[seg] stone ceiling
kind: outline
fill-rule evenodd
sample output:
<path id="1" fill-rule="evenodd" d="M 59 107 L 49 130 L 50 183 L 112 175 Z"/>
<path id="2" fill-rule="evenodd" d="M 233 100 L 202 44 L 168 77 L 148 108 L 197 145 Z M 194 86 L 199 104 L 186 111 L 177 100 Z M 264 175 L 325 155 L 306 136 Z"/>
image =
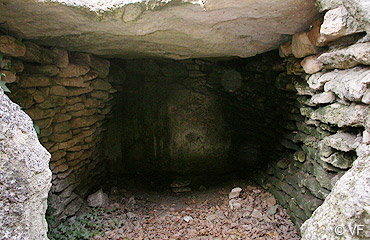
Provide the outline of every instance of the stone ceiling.
<path id="1" fill-rule="evenodd" d="M 31 39 L 42 45 L 55 46 L 60 46 L 72 51 L 88 52 L 107 57 L 140 58 L 147 57 L 164 57 L 176 59 L 212 57 L 228 57 L 232 56 L 249 57 L 276 48 L 291 35 L 300 31 L 306 30 L 316 17 L 318 13 L 313 0 L 204 0 L 109 0 L 103 1 L 89 0 L 2 0 L 0 4 L 0 20 L 2 29 L 23 39 Z"/>

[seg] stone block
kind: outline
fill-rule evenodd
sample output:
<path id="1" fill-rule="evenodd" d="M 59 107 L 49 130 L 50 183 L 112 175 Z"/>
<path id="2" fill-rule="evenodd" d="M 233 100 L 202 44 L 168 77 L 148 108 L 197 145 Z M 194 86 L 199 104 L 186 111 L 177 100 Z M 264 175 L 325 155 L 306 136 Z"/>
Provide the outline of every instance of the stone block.
<path id="1" fill-rule="evenodd" d="M 98 79 L 94 79 L 96 80 L 93 80 L 91 85 L 95 91 L 96 90 L 109 91 L 112 87 L 112 85 L 106 80 Z"/>
<path id="2" fill-rule="evenodd" d="M 327 38 L 328 41 L 332 41 L 337 39 L 341 37 L 364 31 L 364 30 L 354 17 L 349 14 L 347 10 L 344 6 L 340 6 L 340 7 L 330 10 L 325 14 L 323 23 L 321 26 L 320 33 Z"/>
<path id="3" fill-rule="evenodd" d="M 318 72 L 322 70 L 323 69 L 323 65 L 321 61 L 318 60 L 318 56 L 314 55 L 313 56 L 309 56 L 305 58 L 300 63 L 304 70 L 307 74 L 313 74 Z"/>
<path id="4" fill-rule="evenodd" d="M 67 78 L 78 77 L 82 76 L 86 74 L 90 71 L 90 67 L 87 65 L 83 64 L 79 64 L 69 63 L 70 64 L 66 67 L 60 69 L 60 73 L 57 75 L 63 78 Z"/>
<path id="5" fill-rule="evenodd" d="M 20 78 L 19 82 L 19 86 L 24 88 L 37 87 L 44 87 L 51 86 L 50 78 L 49 77 L 41 76 L 22 75 L 21 75 Z"/>
<path id="6" fill-rule="evenodd" d="M 56 110 L 52 109 L 45 109 L 31 108 L 33 109 L 28 109 L 24 111 L 34 120 L 36 120 L 43 119 L 52 117 L 56 114 Z"/>
<path id="7" fill-rule="evenodd" d="M 79 96 L 90 92 L 94 90 L 93 89 L 92 87 L 88 87 L 82 88 L 75 87 L 73 88 L 68 88 L 69 96 L 72 97 Z"/>
<path id="8" fill-rule="evenodd" d="M 31 75 L 38 75 L 53 76 L 57 75 L 59 73 L 59 69 L 57 66 L 53 65 L 43 65 L 29 64 L 25 64 L 24 67 L 24 72 Z"/>
<path id="9" fill-rule="evenodd" d="M 85 81 L 83 77 L 69 77 L 67 78 L 58 78 L 54 79 L 54 82 L 59 85 L 65 86 L 74 87 L 84 88 L 89 87 L 90 83 L 86 82 Z"/>
<path id="10" fill-rule="evenodd" d="M 56 61 L 55 62 L 58 67 L 63 68 L 67 67 L 69 63 L 69 56 L 67 51 L 59 48 L 52 48 L 51 50 L 55 53 L 56 59 Z"/>
<path id="11" fill-rule="evenodd" d="M 324 93 L 320 93 L 313 96 L 312 97 L 310 101 L 313 104 L 326 104 L 333 103 L 335 101 L 336 97 L 334 93 L 332 92 L 322 92 Z"/>
<path id="12" fill-rule="evenodd" d="M 354 67 L 361 64 L 366 65 L 370 65 L 370 43 L 369 42 L 365 43 L 359 43 L 346 47 L 334 48 L 327 52 L 322 54 L 318 57 L 318 61 L 322 63 L 326 69 L 346 69 Z"/>
<path id="13" fill-rule="evenodd" d="M 25 55 L 20 58 L 22 60 L 28 62 L 35 62 L 39 63 L 43 65 L 51 64 L 55 64 L 56 54 L 52 51 L 48 49 L 44 48 L 41 47 L 31 42 L 26 42 L 24 43 L 26 47 L 26 51 Z"/>
<path id="14" fill-rule="evenodd" d="M 66 87 L 62 86 L 52 86 L 50 89 L 50 93 L 51 95 L 64 96 L 68 96 L 69 94 L 68 89 Z"/>
<path id="15" fill-rule="evenodd" d="M 323 36 L 320 32 L 321 26 L 323 22 L 323 19 L 319 18 L 321 19 L 316 20 L 311 29 L 307 34 L 309 39 L 314 45 L 318 47 L 322 47 L 326 45 L 327 43 L 327 38 Z"/>
<path id="16" fill-rule="evenodd" d="M 301 58 L 318 53 L 319 49 L 310 41 L 306 32 L 304 32 L 300 33 L 294 34 L 292 41 L 292 51 L 293 55 L 297 58 Z"/>
<path id="17" fill-rule="evenodd" d="M 293 55 L 292 50 L 292 43 L 289 41 L 282 45 L 280 45 L 279 50 L 279 56 L 283 58 L 288 57 Z"/>
<path id="18" fill-rule="evenodd" d="M 17 79 L 16 74 L 10 71 L 4 70 L 0 70 L 0 80 L 3 82 L 8 83 L 12 83 L 16 81 Z"/>

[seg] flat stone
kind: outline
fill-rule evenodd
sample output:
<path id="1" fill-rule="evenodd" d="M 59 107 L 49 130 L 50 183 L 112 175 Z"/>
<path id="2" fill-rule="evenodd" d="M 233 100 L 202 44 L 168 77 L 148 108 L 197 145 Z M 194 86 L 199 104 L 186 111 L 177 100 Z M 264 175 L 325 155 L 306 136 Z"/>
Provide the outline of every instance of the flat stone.
<path id="1" fill-rule="evenodd" d="M 298 33 L 293 35 L 292 42 L 292 51 L 293 55 L 297 58 L 301 58 L 318 53 L 319 49 L 310 41 L 306 32 L 301 32 L 303 33 Z"/>
<path id="2" fill-rule="evenodd" d="M 40 76 L 23 75 L 21 76 L 19 81 L 20 87 L 28 88 L 31 87 L 46 87 L 51 85 L 50 80 L 48 77 Z"/>
<path id="3" fill-rule="evenodd" d="M 322 75 L 320 78 L 325 79 L 325 84 L 324 89 L 327 93 L 327 91 L 331 91 L 335 93 L 340 99 L 346 99 L 352 101 L 360 101 L 367 90 L 367 83 L 370 82 L 370 69 L 360 67 L 356 67 L 351 69 L 343 70 L 336 71 Z"/>
<path id="4" fill-rule="evenodd" d="M 282 45 L 280 45 L 279 50 L 279 56 L 282 57 L 282 58 L 291 56 L 293 54 L 292 51 L 292 45 L 291 41 L 289 41 Z"/>
<path id="5" fill-rule="evenodd" d="M 330 164 L 337 168 L 345 170 L 349 169 L 351 167 L 354 160 L 345 156 L 344 154 L 340 152 L 337 152 L 326 158 L 325 157 L 321 157 L 320 159 L 325 162 Z"/>
<path id="6" fill-rule="evenodd" d="M 26 47 L 26 52 L 24 56 L 20 57 L 21 60 L 29 62 L 36 62 L 45 65 L 50 64 L 54 64 L 56 60 L 56 54 L 50 50 L 39 46 L 31 42 L 28 41 L 24 43 Z"/>
<path id="7" fill-rule="evenodd" d="M 15 57 L 19 57 L 24 56 L 26 52 L 26 48 L 23 43 L 18 43 L 16 39 L 13 37 L 5 35 L 1 35 L 3 36 L 0 36 L 0 53 L 6 56 Z"/>
<path id="8" fill-rule="evenodd" d="M 39 75 L 54 76 L 58 74 L 59 73 L 59 69 L 57 66 L 53 65 L 43 65 L 39 66 L 34 64 L 25 64 L 25 68 L 24 71 L 28 74 Z"/>
<path id="9" fill-rule="evenodd" d="M 58 76 L 65 78 L 79 77 L 84 75 L 88 73 L 90 71 L 90 67 L 86 65 L 70 63 L 69 65 L 65 67 L 60 69 L 60 74 L 59 72 Z"/>
<path id="10" fill-rule="evenodd" d="M 366 106 L 354 104 L 348 106 L 338 103 L 333 103 L 333 104 L 323 107 L 309 113 L 307 116 L 314 120 L 318 120 L 324 123 L 336 125 L 340 127 L 349 126 L 358 127 L 365 126 L 367 121 L 369 112 L 369 108 Z"/>
<path id="11" fill-rule="evenodd" d="M 324 93 L 317 94 L 313 96 L 312 97 L 310 101 L 311 103 L 316 104 L 327 104 L 332 103 L 334 102 L 336 98 L 334 93 L 332 92 L 322 92 Z"/>
<path id="12" fill-rule="evenodd" d="M 318 57 L 318 61 L 322 63 L 326 69 L 346 69 L 354 67 L 361 64 L 366 65 L 370 65 L 370 43 L 358 43 L 347 47 L 337 48 L 332 49 L 328 52 L 322 54 Z"/>
<path id="13" fill-rule="evenodd" d="M 341 37 L 364 31 L 364 30 L 357 21 L 357 20 L 348 13 L 347 9 L 343 6 L 330 10 L 325 14 L 323 23 L 321 27 L 320 33 L 327 38 L 328 41 L 332 41 L 337 39 Z"/>
<path id="14" fill-rule="evenodd" d="M 230 56 L 249 57 L 276 48 L 286 40 L 286 35 L 290 35 L 307 28 L 316 18 L 318 14 L 313 0 L 278 0 L 269 2 L 259 1 L 228 1 L 224 0 L 190 1 L 185 0 L 177 1 L 170 0 L 154 2 L 141 0 L 135 1 L 111 1 L 107 2 L 71 0 L 53 0 L 52 4 L 44 0 L 12 0 L 9 4 L 0 8 L 0 22 L 7 21 L 13 23 L 8 26 L 10 31 L 26 39 L 32 39 L 44 46 L 63 46 L 66 50 L 90 53 L 106 57 L 141 58 L 145 57 L 182 59 L 192 58 Z"/>
<path id="15" fill-rule="evenodd" d="M 97 80 L 93 80 L 91 86 L 95 89 L 93 90 L 98 90 L 107 91 L 111 89 L 112 87 L 112 85 L 107 81 L 105 81 L 101 79 L 95 79 Z"/>
<path id="16" fill-rule="evenodd" d="M 322 47 L 326 45 L 328 41 L 327 38 L 320 33 L 321 26 L 323 22 L 323 20 L 324 19 L 320 18 L 316 20 L 311 29 L 307 34 L 309 39 L 311 42 L 313 44 L 318 47 Z"/>
<path id="17" fill-rule="evenodd" d="M 302 63 L 300 63 L 304 70 L 307 74 L 313 74 L 318 72 L 322 70 L 323 69 L 323 65 L 321 61 L 319 61 L 317 56 L 309 56 L 305 58 L 300 62 Z"/>
<path id="18" fill-rule="evenodd" d="M 240 187 L 235 187 L 237 188 L 233 188 L 229 194 L 229 199 L 231 199 L 238 198 L 239 197 L 242 190 Z"/>
<path id="19" fill-rule="evenodd" d="M 67 67 L 69 63 L 69 59 L 68 52 L 65 50 L 58 48 L 52 48 L 51 50 L 55 53 L 56 59 L 56 65 L 61 68 L 63 68 Z"/>
<path id="20" fill-rule="evenodd" d="M 85 88 L 90 86 L 90 83 L 86 82 L 85 81 L 83 77 L 69 77 L 67 78 L 58 78 L 54 79 L 54 82 L 59 85 L 72 87 L 76 87 Z"/>
<path id="21" fill-rule="evenodd" d="M 355 150 L 358 146 L 361 140 L 360 138 L 353 134 L 342 132 L 340 132 L 333 135 L 328 136 L 323 139 L 323 141 L 326 145 L 338 150 L 345 152 L 347 152 Z"/>
<path id="22" fill-rule="evenodd" d="M 51 95 L 64 96 L 68 96 L 69 94 L 68 89 L 63 86 L 52 86 L 50 89 L 50 93 Z"/>

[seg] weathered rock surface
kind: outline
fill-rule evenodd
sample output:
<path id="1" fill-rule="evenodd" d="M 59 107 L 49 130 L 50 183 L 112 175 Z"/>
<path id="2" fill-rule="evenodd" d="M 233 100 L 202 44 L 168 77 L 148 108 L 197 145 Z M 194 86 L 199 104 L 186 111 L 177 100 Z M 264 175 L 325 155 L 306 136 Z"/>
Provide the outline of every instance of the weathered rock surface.
<path id="1" fill-rule="evenodd" d="M 108 205 L 109 199 L 107 194 L 102 191 L 104 190 L 101 189 L 96 192 L 96 193 L 89 195 L 87 201 L 89 206 L 92 207 L 103 207 Z"/>
<path id="2" fill-rule="evenodd" d="M 370 65 L 370 43 L 358 43 L 348 47 L 333 49 L 327 52 L 322 54 L 318 57 L 318 61 L 319 61 L 328 69 L 346 69 L 354 67 L 361 64 L 366 65 Z"/>
<path id="3" fill-rule="evenodd" d="M 5 2 L 0 9 L 0 22 L 7 22 L 7 28 L 24 39 L 34 39 L 39 44 L 64 47 L 69 50 L 92 53 L 107 56 L 142 57 L 167 57 L 177 59 L 207 57 L 234 56 L 247 57 L 276 48 L 287 39 L 284 37 L 307 29 L 318 13 L 314 5 L 314 0 L 281 0 L 268 2 L 243 0 L 237 1 L 216 0 L 200 1 L 145 1 L 141 0 L 129 1 L 103 1 L 37 0 L 13 0 Z"/>
<path id="4" fill-rule="evenodd" d="M 0 89 L 0 189 L 0 239 L 28 239 L 32 240 L 47 239 L 47 224 L 45 218 L 45 214 L 47 206 L 47 198 L 51 183 L 51 172 L 48 166 L 50 155 L 39 142 L 31 120 L 25 113 L 4 94 L 3 90 Z"/>
<path id="5" fill-rule="evenodd" d="M 323 23 L 321 26 L 320 33 L 327 38 L 328 41 L 332 41 L 341 37 L 364 31 L 361 26 L 353 16 L 349 13 L 345 7 L 342 6 L 335 9 L 330 10 L 325 14 Z"/>
<path id="6" fill-rule="evenodd" d="M 353 164 L 352 168 L 338 181 L 332 191 L 321 206 L 315 211 L 311 218 L 301 226 L 302 240 L 321 239 L 366 239 L 370 238 L 370 232 L 367 227 L 370 221 L 369 213 L 370 199 L 370 191 L 369 187 L 370 177 L 370 167 L 369 163 L 370 149 L 368 145 L 362 145 L 357 149 L 358 158 Z M 357 226 L 363 225 L 363 231 L 357 229 L 353 235 L 351 232 L 357 224 Z"/>

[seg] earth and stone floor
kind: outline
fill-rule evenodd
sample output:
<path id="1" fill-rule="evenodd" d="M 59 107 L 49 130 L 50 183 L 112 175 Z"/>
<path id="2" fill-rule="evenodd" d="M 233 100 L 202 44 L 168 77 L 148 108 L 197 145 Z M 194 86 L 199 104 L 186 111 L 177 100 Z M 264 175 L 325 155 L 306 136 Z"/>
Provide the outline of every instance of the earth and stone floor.
<path id="1" fill-rule="evenodd" d="M 110 239 L 114 240 L 127 239 L 258 239 L 263 240 L 300 239 L 299 232 L 283 208 L 277 202 L 273 195 L 249 181 L 241 180 L 229 180 L 213 186 L 200 186 L 187 193 L 173 193 L 170 188 L 153 189 L 143 187 L 139 181 L 133 181 L 129 184 L 120 184 L 126 187 L 118 186 L 111 187 L 108 193 L 109 199 L 107 206 L 95 210 L 103 226 L 100 233 L 93 238 L 101 240 Z M 230 191 L 239 186 L 242 190 L 239 196 L 229 199 Z M 93 208 L 87 207 L 85 211 L 91 211 Z"/>

